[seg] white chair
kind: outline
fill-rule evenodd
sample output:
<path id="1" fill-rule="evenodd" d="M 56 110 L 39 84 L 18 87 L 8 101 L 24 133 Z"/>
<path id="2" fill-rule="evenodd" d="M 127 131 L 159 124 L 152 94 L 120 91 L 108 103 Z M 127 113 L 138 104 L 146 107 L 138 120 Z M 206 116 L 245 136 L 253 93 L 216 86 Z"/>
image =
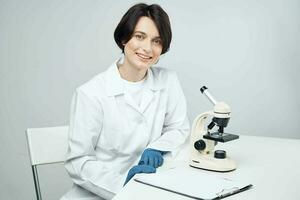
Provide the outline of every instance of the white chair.
<path id="1" fill-rule="evenodd" d="M 35 128 L 31 128 L 26 130 L 27 140 L 32 169 L 35 188 L 37 200 L 42 200 L 41 192 L 40 187 L 38 176 L 37 167 L 39 165 L 51 164 L 56 163 L 60 163 L 65 161 L 65 156 L 67 151 L 68 131 L 68 126 L 63 126 L 59 127 Z"/>

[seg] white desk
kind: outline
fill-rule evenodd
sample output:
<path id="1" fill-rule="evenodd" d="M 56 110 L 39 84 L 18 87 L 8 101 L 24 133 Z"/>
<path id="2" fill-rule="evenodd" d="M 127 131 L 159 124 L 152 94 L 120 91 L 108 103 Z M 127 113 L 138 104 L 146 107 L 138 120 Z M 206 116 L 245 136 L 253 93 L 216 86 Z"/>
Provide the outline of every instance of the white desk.
<path id="1" fill-rule="evenodd" d="M 292 200 L 300 200 L 300 139 L 287 139 L 252 136 L 240 136 L 240 139 L 223 144 L 219 143 L 216 149 L 223 149 L 227 151 L 227 154 L 237 162 L 238 167 L 235 171 L 227 173 L 220 173 L 205 171 L 208 173 L 213 173 L 218 176 L 223 176 L 234 179 L 251 183 L 254 187 L 244 192 L 225 198 L 229 200 L 265 200 L 269 199 L 276 200 L 281 200 L 285 199 Z M 186 197 L 169 192 L 139 183 L 133 180 L 131 180 L 112 200 L 126 200 L 133 199 L 154 200 L 158 199 L 169 200 L 191 200 L 191 198 Z M 176 165 L 183 165 L 188 167 L 188 148 L 184 148 L 180 155 L 175 161 L 170 160 L 165 162 L 162 168 L 163 169 Z"/>

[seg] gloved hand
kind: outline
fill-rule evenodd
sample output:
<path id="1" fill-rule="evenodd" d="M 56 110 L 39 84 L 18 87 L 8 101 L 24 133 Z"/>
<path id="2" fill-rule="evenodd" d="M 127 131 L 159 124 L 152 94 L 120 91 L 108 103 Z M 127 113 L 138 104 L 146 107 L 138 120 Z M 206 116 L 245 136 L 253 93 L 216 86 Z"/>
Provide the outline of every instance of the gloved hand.
<path id="1" fill-rule="evenodd" d="M 153 167 L 148 165 L 135 165 L 137 166 L 133 166 L 129 171 L 126 179 L 124 185 L 126 185 L 129 180 L 136 174 L 141 173 L 155 173 L 156 171 L 157 170 Z"/>
<path id="2" fill-rule="evenodd" d="M 155 168 L 156 168 L 162 165 L 163 163 L 163 157 L 162 155 L 167 152 L 165 152 L 153 149 L 147 148 L 149 149 L 145 149 L 138 164 L 141 165 L 149 165 Z"/>

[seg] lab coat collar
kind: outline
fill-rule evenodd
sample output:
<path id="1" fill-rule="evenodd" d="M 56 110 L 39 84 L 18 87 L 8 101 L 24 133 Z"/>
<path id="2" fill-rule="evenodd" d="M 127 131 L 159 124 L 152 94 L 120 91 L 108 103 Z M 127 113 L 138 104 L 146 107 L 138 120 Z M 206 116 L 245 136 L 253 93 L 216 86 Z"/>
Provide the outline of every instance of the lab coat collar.
<path id="1" fill-rule="evenodd" d="M 110 66 L 106 72 L 105 77 L 107 83 L 106 86 L 106 91 L 109 97 L 110 96 L 114 96 L 122 94 L 126 93 L 125 92 L 124 84 L 118 69 L 117 63 L 121 60 L 119 59 L 118 59 Z M 147 71 L 147 76 L 145 81 L 145 87 L 153 91 L 156 91 L 164 88 L 164 84 L 158 79 L 153 72 L 153 70 L 151 66 Z"/>

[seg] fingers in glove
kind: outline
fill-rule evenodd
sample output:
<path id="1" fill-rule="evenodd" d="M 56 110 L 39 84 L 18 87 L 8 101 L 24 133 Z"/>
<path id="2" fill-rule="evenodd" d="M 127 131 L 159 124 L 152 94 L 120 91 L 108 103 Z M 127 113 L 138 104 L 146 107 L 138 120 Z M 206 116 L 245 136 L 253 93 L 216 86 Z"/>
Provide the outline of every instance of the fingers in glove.
<path id="1" fill-rule="evenodd" d="M 144 164 L 145 165 L 149 165 L 149 163 L 150 157 L 148 156 L 144 156 L 142 160 Z"/>
<path id="2" fill-rule="evenodd" d="M 142 166 L 141 170 L 142 168 L 142 173 L 155 173 L 156 171 L 157 170 L 153 167 L 149 165 L 142 165 L 141 168 Z"/>
<path id="3" fill-rule="evenodd" d="M 159 157 L 158 162 L 158 166 L 161 166 L 163 163 L 163 157 Z"/>
<path id="4" fill-rule="evenodd" d="M 155 157 L 151 156 L 153 157 L 149 157 L 149 165 L 153 167 L 155 167 L 154 163 L 155 165 Z"/>
<path id="5" fill-rule="evenodd" d="M 143 160 L 140 160 L 138 164 L 139 165 L 144 165 L 145 164 Z"/>
<path id="6" fill-rule="evenodd" d="M 154 159 L 154 166 L 156 169 L 159 165 L 159 156 L 156 156 Z"/>

